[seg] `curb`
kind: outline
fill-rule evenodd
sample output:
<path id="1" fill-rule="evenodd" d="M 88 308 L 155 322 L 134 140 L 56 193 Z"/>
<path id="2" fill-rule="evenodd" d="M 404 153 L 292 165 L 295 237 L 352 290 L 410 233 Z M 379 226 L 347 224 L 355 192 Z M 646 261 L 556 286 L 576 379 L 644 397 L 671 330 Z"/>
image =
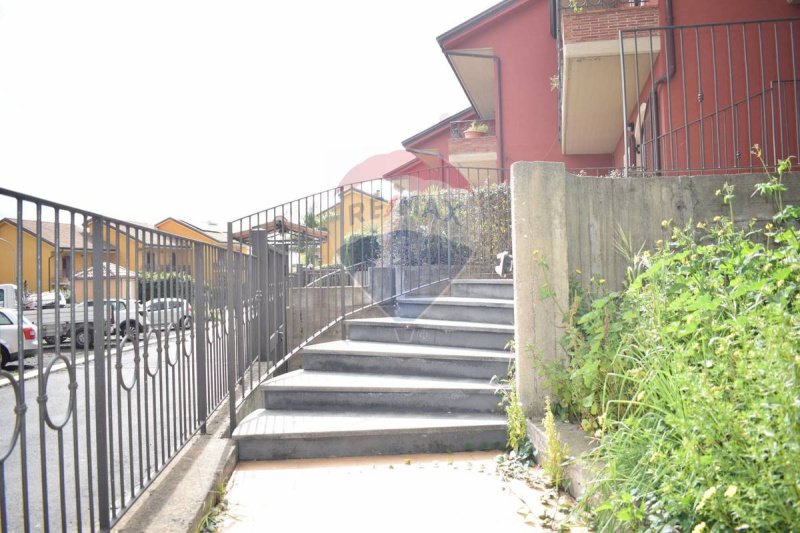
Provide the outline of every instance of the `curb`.
<path id="1" fill-rule="evenodd" d="M 596 477 L 597 473 L 589 461 L 584 458 L 584 453 L 596 447 L 596 442 L 583 431 L 579 425 L 557 421 L 556 426 L 562 442 L 567 444 L 571 460 L 569 465 L 565 468 L 564 475 L 565 479 L 569 480 L 568 491 L 576 500 L 585 494 L 587 487 Z M 539 451 L 536 457 L 538 463 L 541 459 L 542 455 L 547 453 L 547 438 L 542 423 L 527 419 L 527 433 L 535 449 Z"/>
<path id="2" fill-rule="evenodd" d="M 230 478 L 238 461 L 236 446 L 227 436 L 228 424 L 226 399 L 207 420 L 207 434 L 196 434 L 141 495 L 113 528 L 111 532 L 128 533 L 145 531 L 159 533 L 194 532 L 206 511 L 217 502 L 216 487 Z"/>

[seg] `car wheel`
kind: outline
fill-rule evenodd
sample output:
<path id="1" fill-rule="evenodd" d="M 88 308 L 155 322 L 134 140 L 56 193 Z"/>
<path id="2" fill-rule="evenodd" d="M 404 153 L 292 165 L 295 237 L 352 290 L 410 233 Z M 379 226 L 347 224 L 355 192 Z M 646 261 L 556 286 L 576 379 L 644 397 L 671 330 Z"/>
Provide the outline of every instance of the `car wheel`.
<path id="1" fill-rule="evenodd" d="M 10 361 L 10 356 L 8 352 L 5 347 L 0 346 L 0 368 L 5 368 L 6 366 Z"/>
<path id="2" fill-rule="evenodd" d="M 75 339 L 76 347 L 82 349 L 88 347 L 93 347 L 93 332 L 90 330 L 80 329 L 76 334 Z"/>
<path id="3" fill-rule="evenodd" d="M 182 328 L 185 329 L 190 329 L 192 326 L 193 321 L 192 317 L 188 316 L 185 316 L 182 322 Z"/>

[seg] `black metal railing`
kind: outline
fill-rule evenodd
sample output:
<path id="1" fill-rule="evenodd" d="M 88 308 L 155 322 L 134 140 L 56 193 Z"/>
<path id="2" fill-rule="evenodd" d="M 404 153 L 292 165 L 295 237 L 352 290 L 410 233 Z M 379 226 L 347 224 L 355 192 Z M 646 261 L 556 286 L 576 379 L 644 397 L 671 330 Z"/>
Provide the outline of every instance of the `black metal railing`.
<path id="1" fill-rule="evenodd" d="M 761 163 L 751 154 L 751 147 L 756 144 L 762 148 L 767 164 L 774 165 L 778 159 L 800 154 L 800 47 L 800 18 L 626 30 L 621 31 L 620 56 L 622 65 L 624 124 L 624 165 L 628 172 L 654 173 L 740 171 L 760 170 Z"/>
<path id="2" fill-rule="evenodd" d="M 306 345 L 325 333 L 344 335 L 343 320 L 360 311 L 387 303 L 400 295 L 459 276 L 492 277 L 497 253 L 510 249 L 510 202 L 507 171 L 502 169 L 455 168 L 449 166 L 387 179 L 376 179 L 332 189 L 279 205 L 234 221 L 230 225 L 231 238 L 251 246 L 256 236 L 288 257 L 287 283 L 278 287 L 279 293 L 262 302 L 262 313 L 285 326 L 279 341 L 269 346 L 266 356 L 272 373 L 292 366 L 292 358 Z M 273 270 L 263 269 L 247 274 L 252 279 L 270 280 Z"/>
<path id="3" fill-rule="evenodd" d="M 0 531 L 91 531 L 109 529 L 194 434 L 204 431 L 206 419 L 228 396 L 232 381 L 240 391 L 252 373 L 258 376 L 263 364 L 231 358 L 230 344 L 256 346 L 258 338 L 274 332 L 261 320 L 258 294 L 248 272 L 262 261 L 282 262 L 281 252 L 272 250 L 257 256 L 249 247 L 233 242 L 229 250 L 0 188 L 0 212 L 9 216 L 0 220 L 0 316 L 2 364 L 0 382 Z M 47 258 L 66 256 L 72 268 L 62 276 L 62 261 L 54 261 L 53 280 L 60 280 L 58 288 L 47 274 Z M 274 294 L 284 281 L 279 273 L 265 289 Z M 235 320 L 229 302 L 233 291 L 236 295 Z"/>
<path id="4" fill-rule="evenodd" d="M 585 10 L 610 9 L 633 7 L 639 7 L 653 4 L 653 0 L 561 0 L 560 4 L 561 10 L 579 13 Z"/>
<path id="5" fill-rule="evenodd" d="M 0 221 L 0 354 L 0 527 L 0 531 L 108 530 L 196 433 L 205 431 L 206 418 L 228 400 L 231 430 L 236 426 L 238 409 L 266 378 L 286 370 L 302 347 L 326 333 L 331 333 L 354 313 L 391 302 L 395 297 L 460 276 L 492 277 L 496 253 L 510 249 L 510 201 L 506 169 L 457 169 L 450 167 L 338 187 L 277 206 L 229 223 L 226 249 L 0 188 L 0 212 L 10 215 Z M 72 269 L 62 276 L 61 261 L 54 262 L 54 284 L 46 273 L 47 258 L 67 254 Z"/>

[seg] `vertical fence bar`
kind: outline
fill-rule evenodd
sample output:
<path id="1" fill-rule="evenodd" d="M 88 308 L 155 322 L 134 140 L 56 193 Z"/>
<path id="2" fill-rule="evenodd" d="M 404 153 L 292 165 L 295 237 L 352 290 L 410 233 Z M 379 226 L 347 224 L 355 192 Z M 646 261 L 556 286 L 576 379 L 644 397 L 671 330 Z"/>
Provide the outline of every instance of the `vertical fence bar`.
<path id="1" fill-rule="evenodd" d="M 346 313 L 345 304 L 345 279 L 346 273 L 344 264 L 345 262 L 345 241 L 344 237 L 345 219 L 345 202 L 344 187 L 340 187 L 338 192 L 339 198 L 340 213 L 339 220 L 339 229 L 338 242 L 340 261 L 339 288 L 340 306 L 342 319 L 340 324 L 341 334 L 341 339 L 346 340 L 346 334 L 344 317 Z M 352 200 L 352 185 L 351 187 L 351 202 Z"/>
<path id="2" fill-rule="evenodd" d="M 227 321 L 228 326 L 227 345 L 227 377 L 229 409 L 229 435 L 231 435 L 236 426 L 236 395 L 235 386 L 236 382 L 235 375 L 235 340 L 234 336 L 235 326 L 235 322 L 233 314 L 233 310 L 235 303 L 234 292 L 235 282 L 233 274 L 234 270 L 234 257 L 232 233 L 233 229 L 233 223 L 228 223 L 227 228 L 227 249 L 226 266 L 228 275 L 227 278 L 227 304 L 224 317 Z"/>
<path id="3" fill-rule="evenodd" d="M 194 278 L 195 284 L 194 297 L 195 303 L 194 314 L 195 318 L 194 323 L 195 331 L 193 348 L 196 360 L 196 385 L 197 421 L 200 425 L 200 432 L 206 434 L 207 406 L 207 372 L 206 349 L 206 305 L 205 282 L 205 246 L 200 244 L 194 244 Z"/>
<path id="4" fill-rule="evenodd" d="M 621 86 L 622 90 L 622 127 L 624 142 L 624 155 L 623 176 L 628 178 L 630 165 L 630 137 L 627 126 L 627 93 L 626 74 L 624 37 L 624 33 L 621 29 L 618 33 L 618 37 L 620 49 Z M 635 32 L 633 37 L 636 38 Z"/>
<path id="5" fill-rule="evenodd" d="M 93 318 L 94 355 L 95 417 L 96 432 L 95 437 L 98 504 L 97 514 L 101 530 L 109 530 L 110 524 L 109 476 L 106 399 L 105 357 L 104 344 L 102 340 L 102 333 L 104 326 L 104 307 L 100 305 L 103 300 L 103 287 L 102 280 L 104 240 L 103 232 L 105 228 L 105 221 L 100 218 L 96 218 L 93 223 L 92 240 L 92 267 L 95 276 L 92 283 L 92 297 L 95 304 Z"/>

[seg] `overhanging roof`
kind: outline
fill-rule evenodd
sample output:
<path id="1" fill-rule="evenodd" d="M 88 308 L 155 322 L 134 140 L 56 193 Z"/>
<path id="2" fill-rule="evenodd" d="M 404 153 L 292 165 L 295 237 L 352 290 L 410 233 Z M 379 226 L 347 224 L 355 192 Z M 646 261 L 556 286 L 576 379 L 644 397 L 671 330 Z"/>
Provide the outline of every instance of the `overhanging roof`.
<path id="1" fill-rule="evenodd" d="M 511 14 L 516 8 L 525 4 L 531 0 L 504 0 L 437 37 L 437 41 L 451 66 L 471 104 L 481 119 L 495 119 L 495 104 L 497 100 L 497 83 L 495 69 L 496 56 L 491 48 L 461 48 L 463 39 L 470 33 L 495 22 L 501 17 Z"/>
<path id="2" fill-rule="evenodd" d="M 402 144 L 404 148 L 408 149 L 410 145 L 414 144 L 422 140 L 431 135 L 439 132 L 445 128 L 449 129 L 450 122 L 464 120 L 474 113 L 473 107 L 469 107 L 442 120 L 420 132 L 402 141 Z"/>
<path id="3" fill-rule="evenodd" d="M 486 48 L 482 49 L 446 50 L 444 52 L 464 91 L 477 114 L 482 119 L 492 120 L 495 116 L 495 106 L 497 95 L 497 85 L 495 71 L 495 57 L 492 49 Z"/>
<path id="4" fill-rule="evenodd" d="M 521 0 L 504 0 L 473 17 L 438 36 L 437 40 L 443 50 L 447 47 L 448 42 L 478 27 L 484 23 L 492 19 L 496 16 L 502 13 L 508 8 L 519 2 Z"/>

